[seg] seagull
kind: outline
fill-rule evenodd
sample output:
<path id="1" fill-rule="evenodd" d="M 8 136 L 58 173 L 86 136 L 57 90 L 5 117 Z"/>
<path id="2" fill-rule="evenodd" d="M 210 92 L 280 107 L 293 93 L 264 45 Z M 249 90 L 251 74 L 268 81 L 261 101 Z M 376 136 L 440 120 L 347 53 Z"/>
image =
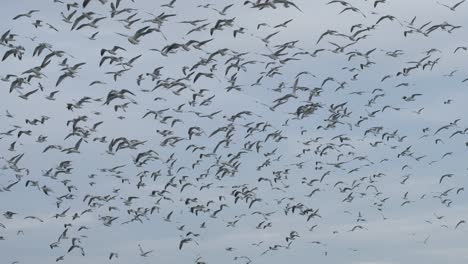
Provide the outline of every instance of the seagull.
<path id="1" fill-rule="evenodd" d="M 459 2 L 458 2 L 455 4 L 451 6 L 441 3 L 438 1 L 436 2 L 440 5 L 446 7 L 452 11 L 455 11 L 457 7 L 464 3 L 467 0 L 463 0 Z"/>
<path id="2" fill-rule="evenodd" d="M 16 20 L 22 17 L 26 17 L 31 18 L 33 13 L 39 12 L 39 10 L 31 10 L 26 13 L 22 14 L 20 14 L 18 15 L 13 18 L 13 20 Z"/>

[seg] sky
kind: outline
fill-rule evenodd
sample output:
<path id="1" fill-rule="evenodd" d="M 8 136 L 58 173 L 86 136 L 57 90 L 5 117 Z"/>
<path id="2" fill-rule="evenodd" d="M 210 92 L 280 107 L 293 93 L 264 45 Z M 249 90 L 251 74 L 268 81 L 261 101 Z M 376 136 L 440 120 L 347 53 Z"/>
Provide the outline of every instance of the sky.
<path id="1" fill-rule="evenodd" d="M 112 17 L 111 10 L 118 2 L 93 0 L 84 8 L 81 0 L 67 8 L 72 1 L 48 1 L 4 0 L 0 12 L 2 23 L 0 33 L 14 34 L 14 41 L 2 42 L 0 53 L 22 46 L 24 53 L 21 59 L 9 56 L 0 63 L 0 191 L 0 255 L 3 263 L 228 263 L 360 263 L 466 263 L 468 259 L 466 189 L 468 173 L 466 162 L 468 146 L 467 104 L 466 33 L 468 3 L 462 3 L 450 10 L 457 2 L 416 0 L 389 0 L 374 7 L 374 1 L 350 0 L 346 2 L 294 0 L 298 8 L 277 3 L 272 7 L 260 9 L 242 1 L 175 1 L 171 9 L 166 1 L 120 0 L 116 10 L 130 9 Z M 93 19 L 103 17 L 94 28 L 71 29 L 73 24 L 62 20 L 76 10 L 71 22 L 85 12 L 94 12 Z M 41 71 L 42 75 L 11 90 L 12 81 L 28 77 L 28 70 L 41 64 L 51 51 L 64 51 L 61 57 L 53 56 Z M 105 62 L 101 67 L 102 49 L 111 50 L 115 45 L 124 48 L 104 55 L 120 57 L 123 62 L 136 58 L 131 66 Z M 162 51 L 173 43 L 184 44 L 191 40 L 209 41 L 199 49 L 190 44 L 166 54 Z M 147 26 L 156 30 L 139 38 L 139 44 L 131 44 L 126 37 Z M 117 150 L 110 142 L 123 137 L 142 144 Z M 427 34 L 403 32 L 418 29 L 425 33 L 430 27 L 444 23 L 458 27 L 449 31 L 439 28 Z M 57 86 L 57 79 L 77 63 L 85 63 Z M 221 19 L 234 19 L 233 25 L 209 33 Z M 312 105 L 318 107 L 311 115 L 297 115 L 298 108 Z M 131 92 L 106 104 L 109 94 L 123 89 Z M 39 55 L 32 56 L 34 49 L 43 42 L 51 45 Z M 149 159 L 140 165 L 135 162 L 137 155 L 149 151 Z M 160 15 L 171 15 L 159 25 L 148 21 Z M 80 139 L 79 153 L 67 154 L 64 149 L 74 147 Z M 349 38 L 358 29 L 373 28 L 358 35 L 363 39 Z M 66 169 L 58 165 L 70 162 L 69 173 L 50 174 Z M 188 34 L 189 30 L 206 23 L 206 29 Z M 40 10 L 27 17 L 13 18 L 30 10 Z M 147 74 L 160 67 L 160 75 L 153 79 Z M 181 140 L 171 145 L 163 142 L 173 136 Z M 124 27 L 125 20 L 140 19 L 128 28 Z M 205 209 L 196 215 L 189 208 L 198 206 Z M 112 224 L 103 225 L 108 217 L 116 217 Z M 126 70 L 114 80 L 113 71 Z M 90 97 L 81 107 L 76 103 L 85 97 Z M 196 26 L 180 22 L 200 20 Z M 136 211 L 141 213 L 137 221 L 131 221 Z M 141 256 L 139 245 L 150 254 Z M 149 111 L 160 111 L 159 115 L 145 115 Z M 25 99 L 20 96 L 39 88 Z M 239 89 L 227 89 L 232 81 Z M 201 133 L 189 137 L 192 128 Z M 180 241 L 192 238 L 179 249 Z M 55 90 L 54 100 L 45 99 Z M 336 34 L 320 36 L 331 29 Z M 376 22 L 388 15 L 395 18 Z M 47 116 L 43 123 L 32 121 Z M 39 136 L 46 136 L 45 142 L 38 142 Z M 50 145 L 61 147 L 44 151 Z M 77 25 L 89 22 L 85 17 Z M 352 44 L 342 50 L 335 47 Z M 400 56 L 388 56 L 397 50 Z M 74 125 L 72 119 L 83 118 Z M 15 165 L 12 159 L 22 157 Z"/>

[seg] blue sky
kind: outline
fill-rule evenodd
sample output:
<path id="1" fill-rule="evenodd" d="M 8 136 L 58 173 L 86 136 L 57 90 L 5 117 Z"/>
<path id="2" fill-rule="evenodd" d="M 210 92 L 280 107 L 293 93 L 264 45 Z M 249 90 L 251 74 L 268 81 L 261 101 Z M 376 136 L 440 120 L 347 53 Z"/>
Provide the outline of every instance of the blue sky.
<path id="1" fill-rule="evenodd" d="M 84 10 L 80 2 L 73 20 L 84 12 L 94 11 L 94 18 L 105 16 L 97 29 L 70 30 L 71 25 L 62 21 L 61 13 L 70 14 L 64 2 L 6 0 L 1 4 L 2 34 L 8 30 L 18 36 L 9 44 L 26 48 L 22 60 L 10 57 L 0 63 L 0 77 L 12 74 L 23 77 L 28 69 L 40 65 L 48 51 L 32 57 L 34 48 L 42 42 L 67 53 L 61 58 L 54 57 L 43 71 L 44 76 L 9 92 L 14 77 L 0 83 L 0 133 L 16 128 L 12 135 L 1 135 L 0 208 L 0 238 L 2 263 L 53 263 L 62 255 L 61 263 L 189 263 L 197 260 L 209 263 L 247 263 L 247 257 L 254 263 L 307 263 L 312 260 L 322 263 L 464 263 L 468 260 L 467 225 L 457 223 L 468 220 L 467 194 L 463 189 L 467 184 L 466 82 L 468 75 L 465 65 L 467 51 L 455 49 L 466 45 L 467 4 L 462 3 L 453 11 L 434 1 L 388 1 L 374 8 L 372 1 L 347 1 L 364 14 L 347 11 L 340 14 L 345 6 L 319 1 L 294 0 L 303 12 L 277 4 L 277 8 L 255 9 L 236 1 L 216 1 L 208 8 L 197 7 L 210 2 L 177 0 L 173 8 L 161 7 L 162 1 L 122 0 L 118 9 L 133 8 L 139 20 L 128 30 L 121 21 L 132 12 L 110 17 L 110 1 L 103 5 L 93 0 Z M 352 25 L 372 26 L 384 15 L 396 16 L 395 21 L 383 20 L 361 40 L 339 53 L 331 42 L 341 45 L 352 43 L 347 37 L 326 36 L 317 44 L 320 35 L 330 29 L 348 35 Z M 126 60 L 142 55 L 116 82 L 108 72 L 124 69 L 116 64 L 99 66 L 101 48 L 111 49 L 115 45 L 124 47 L 116 54 Z M 81 136 L 66 137 L 74 129 L 66 122 L 81 116 L 88 117 L 77 126 L 91 134 L 81 144 L 79 154 L 66 154 L 58 150 L 42 151 L 50 145 L 72 148 Z M 193 70 L 193 76 L 181 81 L 187 88 L 175 94 L 175 88 L 153 87 L 164 81 L 170 83 L 184 77 L 183 66 L 191 67 L 220 49 L 227 49 L 226 55 L 217 55 L 214 60 Z M 141 37 L 138 46 L 116 33 L 131 34 L 145 26 L 157 27 L 144 21 L 163 13 L 176 15 L 168 18 L 157 31 Z M 425 29 L 445 22 L 462 27 L 450 32 L 437 30 L 426 36 L 418 34 L 403 35 L 413 17 L 416 29 L 429 22 Z M 166 56 L 157 51 L 173 43 L 185 43 L 191 39 L 200 41 L 214 39 L 200 49 L 179 50 Z M 145 142 L 133 149 L 122 149 L 111 155 L 106 152 L 111 140 L 121 137 Z M 70 66 L 86 61 L 74 78 L 68 78 L 55 87 L 63 67 L 58 64 L 66 58 Z M 299 41 L 280 58 L 299 58 L 282 63 L 266 56 L 278 50 L 276 46 L 290 41 Z M 325 129 L 333 107 L 344 103 L 348 117 L 341 117 L 335 127 Z M 397 73 L 423 59 L 438 62 L 432 69 L 419 67 L 406 76 Z M 315 102 L 321 106 L 311 115 L 300 119 L 294 114 L 299 106 Z M 60 174 L 55 178 L 43 176 L 50 168 L 54 173 L 62 161 L 71 161 L 71 174 Z M 231 142 L 214 150 L 226 133 L 211 134 L 216 128 L 233 126 Z M 194 27 L 179 22 L 206 18 L 207 30 L 186 35 Z M 138 153 L 155 150 L 157 158 L 137 167 L 133 161 Z M 239 53 L 245 53 L 239 63 L 249 62 L 225 75 L 228 60 Z M 110 91 L 126 89 L 135 94 L 103 104 Z M 260 199 L 251 207 L 244 201 L 235 202 L 234 189 Z M 166 130 L 183 139 L 173 147 L 160 144 L 168 137 L 156 131 Z M 235 18 L 233 26 L 209 34 L 218 19 Z M 131 213 L 153 207 L 159 208 L 141 217 L 142 222 L 124 223 L 132 218 Z M 308 213 L 291 212 L 293 206 L 316 210 L 320 216 L 307 221 Z M 74 104 L 86 95 L 92 99 L 80 109 L 67 110 L 67 104 Z M 15 171 L 7 160 L 24 153 L 17 166 L 29 170 Z M 27 181 L 34 181 L 53 190 L 48 196 L 35 186 L 25 186 Z M 79 238 L 85 257 L 76 249 L 68 253 L 73 238 Z M 190 206 L 204 205 L 208 212 L 197 215 L 190 213 Z M 295 96 L 271 111 L 275 100 L 289 94 Z M 145 74 L 163 66 L 159 79 L 153 81 Z M 40 82 L 44 89 L 24 100 L 18 96 L 38 88 Z M 350 57 L 348 51 L 365 53 L 375 48 L 368 58 Z M 203 133 L 188 140 L 188 129 L 198 126 Z M 116 198 L 102 201 L 90 207 L 89 200 L 91 196 Z M 17 15 L 35 9 L 40 10 L 29 18 L 11 19 Z M 153 191 L 162 191 L 168 183 L 166 199 L 150 196 Z M 150 110 L 167 110 L 157 117 L 141 118 Z M 239 91 L 226 89 L 234 72 Z M 280 140 L 265 140 L 267 135 L 276 132 L 286 138 Z M 233 174 L 223 177 L 216 173 L 219 168 L 230 168 Z M 292 54 L 323 49 L 316 57 Z M 306 88 L 293 92 L 297 74 L 304 71 L 311 73 L 299 76 L 298 86 Z M 43 124 L 31 125 L 24 121 L 49 117 Z M 109 226 L 103 225 L 102 217 L 119 217 Z M 213 72 L 213 78 L 202 77 L 194 83 L 194 75 Z M 246 150 L 246 145 L 259 141 L 260 150 Z M 56 249 L 49 246 L 58 240 L 65 229 L 69 238 L 61 238 Z M 179 242 L 188 237 L 195 239 L 178 250 Z M 286 239 L 294 231 L 299 235 L 289 246 Z M 146 257 L 140 256 L 139 243 L 145 250 L 154 250 Z M 233 3 L 224 16 L 211 8 L 221 9 Z M 233 120 L 229 118 L 242 111 L 252 113 Z M 113 106 L 128 103 L 128 109 L 115 111 Z M 386 52 L 401 50 L 402 56 L 390 57 Z M 215 217 L 209 217 L 223 204 L 228 205 Z M 378 134 L 365 133 L 374 127 L 382 127 Z M 261 39 L 278 31 L 266 45 Z M 55 101 L 48 100 L 44 97 L 56 90 Z M 186 148 L 192 144 L 203 149 L 192 152 Z M 420 93 L 409 103 L 401 98 Z M 266 72 L 277 66 L 277 74 L 266 76 Z M 18 131 L 29 131 L 32 135 L 17 137 Z M 68 194 L 73 199 L 63 199 L 57 207 L 58 198 Z M 241 28 L 246 32 L 233 37 L 233 31 Z M 288 27 L 273 27 L 290 19 Z M 47 136 L 47 142 L 36 142 L 40 135 Z M 139 197 L 130 204 L 123 203 L 129 197 Z M 7 211 L 16 213 L 10 220 L 4 215 Z M 398 156 L 407 148 L 412 156 Z M 92 209 L 78 218 L 72 216 L 88 209 Z M 111 252 L 118 252 L 118 258 L 108 259 Z M 136 80 L 141 73 L 144 78 L 139 87 Z M 454 122 L 448 129 L 435 133 L 440 128 Z M 150 176 L 154 171 L 162 175 L 153 180 Z M 321 93 L 309 100 L 313 89 Z M 207 115 L 221 111 L 211 119 L 199 115 Z M 199 105 L 202 101 L 213 96 L 210 103 Z M 97 79 L 105 84 L 88 85 Z M 103 121 L 97 129 L 92 130 L 93 124 Z M 41 28 L 31 24 L 41 19 Z M 171 222 L 163 221 L 172 211 Z M 1 45 L 1 53 L 12 47 Z M 335 80 L 321 85 L 329 76 Z M 94 140 L 106 136 L 106 143 Z M 53 25 L 59 32 L 50 29 L 45 23 Z M 388 140 L 383 136 L 394 133 L 394 137 Z M 96 40 L 87 39 L 97 31 Z M 268 160 L 271 165 L 257 169 Z M 108 169 L 125 164 L 114 172 Z M 252 85 L 263 75 L 260 85 Z M 198 200 L 186 205 L 187 198 Z M 200 94 L 192 105 L 193 94 Z M 183 121 L 171 126 L 175 118 Z M 54 218 L 68 208 L 63 217 Z M 173 110 L 185 103 L 180 112 Z M 200 159 L 200 153 L 212 155 Z M 441 175 L 450 174 L 440 183 Z M 368 60 L 370 67 L 361 68 Z M 27 217 L 37 216 L 42 222 Z M 261 22 L 268 25 L 256 29 Z"/>

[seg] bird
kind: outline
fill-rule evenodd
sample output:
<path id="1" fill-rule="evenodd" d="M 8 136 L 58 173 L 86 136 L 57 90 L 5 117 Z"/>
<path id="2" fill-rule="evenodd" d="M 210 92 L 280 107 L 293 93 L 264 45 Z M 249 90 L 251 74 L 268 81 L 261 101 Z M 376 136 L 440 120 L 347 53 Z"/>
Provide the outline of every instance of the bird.
<path id="1" fill-rule="evenodd" d="M 466 223 L 466 221 L 465 220 L 461 220 L 455 225 L 455 229 L 456 229 L 461 225 Z"/>
<path id="2" fill-rule="evenodd" d="M 162 258 L 167 262 L 192 261 L 197 264 L 205 264 L 211 259 L 248 263 L 291 255 L 290 262 L 296 262 L 309 249 L 318 251 L 313 260 L 326 263 L 338 244 L 349 251 L 347 262 L 357 262 L 369 256 L 365 240 L 362 248 L 350 244 L 355 235 L 375 236 L 378 232 L 373 226 L 383 224 L 389 229 L 400 229 L 398 215 L 404 215 L 431 228 L 430 233 L 420 233 L 419 226 L 403 225 L 414 239 L 395 235 L 395 243 L 404 242 L 407 250 L 421 244 L 430 248 L 435 229 L 452 230 L 439 239 L 444 243 L 463 233 L 466 219 L 461 210 L 465 187 L 463 173 L 468 167 L 462 162 L 467 146 L 468 125 L 464 117 L 466 75 L 462 60 L 467 50 L 463 15 L 464 1 L 427 3 L 422 0 L 399 5 L 387 0 L 360 1 L 330 0 L 324 2 L 285 0 L 206 1 L 199 3 L 170 0 L 151 5 L 149 0 L 52 0 L 39 3 L 24 13 L 15 1 L 2 6 L 3 15 L 12 17 L 0 34 L 0 47 L 3 51 L 0 98 L 0 194 L 4 200 L 0 217 L 0 240 L 13 248 L 27 248 L 34 244 L 35 262 L 90 262 L 98 255 L 110 261 L 144 259 L 148 262 Z M 21 251 L 4 250 L 1 257 L 7 261 L 22 260 Z M 397 247 L 392 251 L 396 262 L 404 250 Z M 443 48 L 444 37 L 457 44 Z M 313 22 L 313 32 L 304 21 Z M 376 243 L 385 238 L 377 235 Z"/>
<path id="3" fill-rule="evenodd" d="M 449 178 L 453 177 L 453 174 L 445 174 L 441 176 L 439 182 L 440 185 L 445 178 Z"/>
<path id="4" fill-rule="evenodd" d="M 152 30 L 149 26 L 144 26 L 146 27 L 141 28 L 138 30 L 132 35 L 128 35 L 120 33 L 116 33 L 122 36 L 127 37 L 128 42 L 132 43 L 130 44 L 136 45 L 140 43 L 140 40 L 139 40 L 141 37 L 150 33 L 153 32 L 153 28 Z"/>
<path id="5" fill-rule="evenodd" d="M 147 256 L 153 252 L 153 250 L 145 251 L 144 251 L 141 245 L 139 243 L 138 245 L 140 253 L 140 256 L 145 257 L 149 257 Z"/>
<path id="6" fill-rule="evenodd" d="M 198 244 L 196 241 L 191 238 L 185 238 L 181 240 L 179 244 L 179 250 L 182 250 L 183 245 L 187 243 L 192 242 L 192 241 Z"/>
<path id="7" fill-rule="evenodd" d="M 453 5 L 452 6 L 441 3 L 438 1 L 436 2 L 440 5 L 448 8 L 449 10 L 454 11 L 455 11 L 457 7 L 464 3 L 467 0 L 463 0 L 459 2 L 458 2 Z"/>
<path id="8" fill-rule="evenodd" d="M 24 17 L 31 18 L 33 14 L 38 12 L 41 10 L 31 10 L 26 13 L 21 14 L 17 15 L 12 19 L 15 20 L 16 20 L 22 17 Z"/>
<path id="9" fill-rule="evenodd" d="M 38 91 L 40 89 L 35 89 L 31 91 L 21 95 L 19 97 L 25 100 L 28 100 L 29 96 L 30 96 Z"/>

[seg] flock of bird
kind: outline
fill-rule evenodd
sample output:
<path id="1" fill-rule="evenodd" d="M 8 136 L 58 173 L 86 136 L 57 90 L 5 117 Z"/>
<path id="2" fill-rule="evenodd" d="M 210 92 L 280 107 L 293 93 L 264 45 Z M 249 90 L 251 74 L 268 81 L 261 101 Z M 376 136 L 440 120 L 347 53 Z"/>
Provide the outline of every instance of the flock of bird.
<path id="1" fill-rule="evenodd" d="M 408 229 L 407 235 L 397 239 L 428 248 L 440 237 L 464 237 L 468 233 L 466 200 L 468 128 L 465 117 L 467 96 L 463 68 L 452 66 L 468 57 L 468 47 L 461 42 L 465 25 L 449 21 L 468 8 L 465 0 L 455 3 L 426 1 L 418 16 L 404 16 L 391 8 L 396 0 L 362 0 L 302 1 L 296 0 L 198 1 L 91 0 L 41 0 L 34 4 L 42 8 L 28 10 L 27 4 L 8 4 L 4 10 L 23 9 L 19 14 L 2 12 L 4 29 L 0 38 L 1 63 L 0 170 L 0 255 L 3 263 L 147 263 L 157 261 L 172 263 L 274 263 L 298 256 L 298 261 L 313 258 L 325 263 L 346 257 L 350 262 L 365 259 L 391 233 Z M 330 19 L 338 26 L 324 31 L 306 22 L 322 8 L 335 15 L 320 19 L 325 27 Z M 444 15 L 444 22 L 424 18 L 424 12 Z M 370 242 L 360 247 L 360 238 Z"/>

